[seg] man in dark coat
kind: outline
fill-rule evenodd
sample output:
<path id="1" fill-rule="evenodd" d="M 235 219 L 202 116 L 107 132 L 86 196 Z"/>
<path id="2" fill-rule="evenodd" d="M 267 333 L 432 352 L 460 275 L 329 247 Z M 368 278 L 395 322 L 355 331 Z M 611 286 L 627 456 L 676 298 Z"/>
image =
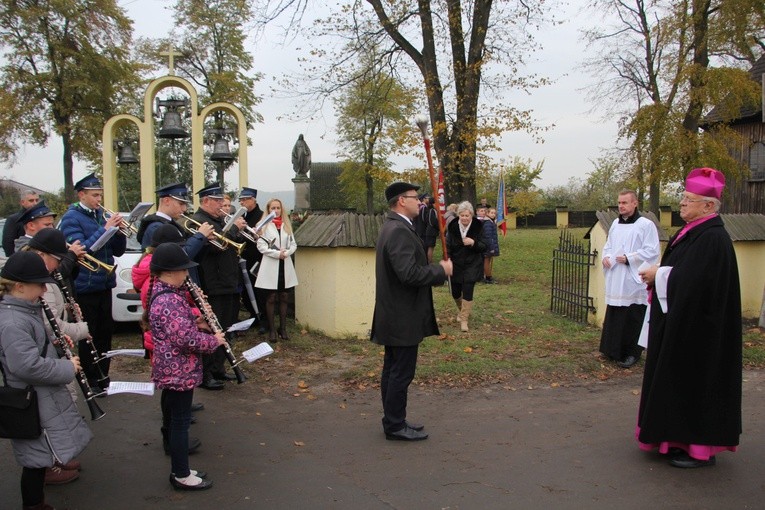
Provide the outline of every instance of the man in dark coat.
<path id="1" fill-rule="evenodd" d="M 670 453 L 670 465 L 684 469 L 714 465 L 717 452 L 736 450 L 741 430 L 742 336 L 740 289 L 736 257 L 731 240 L 717 212 L 725 178 L 718 170 L 700 167 L 689 174 L 680 206 L 680 215 L 687 224 L 670 239 L 659 267 L 655 266 L 640 272 L 646 282 L 653 287 L 651 303 L 647 353 L 638 419 L 638 438 L 641 449 L 648 450 L 658 446 L 660 453 Z"/>
<path id="2" fill-rule="evenodd" d="M 27 190 L 21 194 L 20 201 L 21 209 L 17 212 L 7 217 L 3 230 L 2 241 L 3 248 L 6 256 L 10 257 L 15 251 L 14 241 L 25 234 L 24 229 L 24 225 L 18 223 L 18 219 L 24 214 L 26 210 L 39 203 L 39 195 L 34 190 Z"/>
<path id="3" fill-rule="evenodd" d="M 407 391 L 415 373 L 418 348 L 424 337 L 439 334 L 432 298 L 431 286 L 442 284 L 452 272 L 452 261 L 441 261 L 438 266 L 428 264 L 424 248 L 412 225 L 412 221 L 419 213 L 419 202 L 416 192 L 419 188 L 409 183 L 397 182 L 386 188 L 385 193 L 390 209 L 377 241 L 376 252 L 376 299 L 371 336 L 371 342 L 385 346 L 384 362 L 381 379 L 381 391 L 384 413 L 382 423 L 387 439 L 413 441 L 427 439 L 428 435 L 422 431 L 424 426 L 406 422 Z"/>
<path id="4" fill-rule="evenodd" d="M 249 227 L 254 227 L 263 217 L 263 213 L 257 202 L 257 190 L 249 187 L 243 187 L 240 192 L 238 198 L 240 206 L 246 208 L 246 212 L 243 217 Z M 252 288 L 256 279 L 257 269 L 254 273 L 250 272 L 254 265 L 262 260 L 263 255 L 258 249 L 256 243 L 247 242 L 242 253 L 242 257 L 246 262 L 246 267 L 248 271 L 249 284 Z M 260 322 L 260 316 L 255 310 L 250 300 L 249 293 L 246 288 L 243 287 L 241 297 L 242 302 L 252 318 L 256 318 Z M 265 310 L 265 303 L 262 292 L 257 289 L 253 288 L 259 312 Z M 261 328 L 264 334 L 266 328 Z M 248 282 L 244 282 L 245 286 Z"/>
<path id="5" fill-rule="evenodd" d="M 208 302 L 224 331 L 238 320 L 241 274 L 238 255 L 235 248 L 229 247 L 221 250 L 210 243 L 205 243 L 197 257 L 199 277 Z M 202 224 L 207 223 L 213 226 L 216 232 L 222 235 L 222 230 L 225 223 L 221 209 L 223 205 L 223 192 L 218 184 L 211 184 L 196 192 L 200 199 L 200 207 L 191 218 Z M 225 351 L 221 345 L 213 354 L 202 355 L 203 369 L 203 381 L 200 387 L 209 390 L 223 390 L 225 380 L 236 380 L 234 376 L 226 373 L 225 360 Z M 225 235 L 238 243 L 245 241 L 239 234 L 239 227 L 246 225 L 244 219 L 238 218 L 235 224 Z"/>

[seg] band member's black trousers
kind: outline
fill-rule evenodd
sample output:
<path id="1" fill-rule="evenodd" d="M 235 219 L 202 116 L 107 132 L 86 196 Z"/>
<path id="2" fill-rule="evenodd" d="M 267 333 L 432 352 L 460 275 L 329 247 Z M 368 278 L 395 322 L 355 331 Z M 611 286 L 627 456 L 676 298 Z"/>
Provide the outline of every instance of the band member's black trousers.
<path id="1" fill-rule="evenodd" d="M 112 293 L 110 289 L 98 292 L 83 294 L 78 294 L 76 300 L 80 307 L 84 319 L 88 324 L 88 328 L 95 346 L 99 354 L 103 354 L 112 349 L 112 338 L 114 327 L 112 316 Z M 91 386 L 108 387 L 109 382 L 108 378 L 104 381 L 98 381 L 99 373 L 94 364 L 94 356 L 87 342 L 81 340 L 78 344 L 78 353 L 84 373 Z M 110 359 L 106 358 L 98 363 L 104 375 L 109 376 Z"/>
<path id="2" fill-rule="evenodd" d="M 237 321 L 239 309 L 239 294 L 224 294 L 208 296 L 208 302 L 224 331 Z M 220 346 L 211 354 L 202 355 L 203 367 L 203 380 L 207 381 L 223 375 L 226 371 L 226 357 L 224 348 Z M 231 338 L 227 337 L 230 344 L 232 343 Z"/>

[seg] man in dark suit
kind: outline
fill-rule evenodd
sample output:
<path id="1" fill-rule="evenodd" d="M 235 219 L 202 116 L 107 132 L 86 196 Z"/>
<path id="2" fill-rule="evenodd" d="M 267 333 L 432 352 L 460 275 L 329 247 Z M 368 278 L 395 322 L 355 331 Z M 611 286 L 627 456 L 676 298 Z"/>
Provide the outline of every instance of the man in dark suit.
<path id="1" fill-rule="evenodd" d="M 442 284 L 452 273 L 452 261 L 442 261 L 437 265 L 429 265 L 424 247 L 411 222 L 419 213 L 418 186 L 397 181 L 386 188 L 385 193 L 390 209 L 379 235 L 376 248 L 376 299 L 371 337 L 372 342 L 385 346 L 384 363 L 381 378 L 381 392 L 384 412 L 383 427 L 387 439 L 413 441 L 428 439 L 428 435 L 423 430 L 425 426 L 406 421 L 406 412 L 408 388 L 415 374 L 418 348 L 424 337 L 439 334 L 433 303 L 431 286 Z"/>
<path id="2" fill-rule="evenodd" d="M 39 195 L 34 190 L 27 190 L 21 194 L 20 201 L 21 209 L 17 212 L 7 217 L 3 231 L 2 242 L 3 248 L 6 256 L 10 257 L 15 251 L 14 241 L 25 234 L 24 225 L 18 223 L 18 219 L 29 209 L 39 202 Z"/>
<path id="3" fill-rule="evenodd" d="M 240 206 L 246 208 L 246 212 L 243 217 L 249 227 L 253 227 L 263 218 L 263 213 L 257 202 L 257 190 L 249 187 L 243 187 L 239 193 L 238 199 Z M 241 258 L 245 259 L 248 271 L 251 270 L 254 265 L 262 260 L 262 256 L 255 243 L 249 242 L 245 245 Z M 251 303 L 247 289 L 243 287 L 241 296 L 241 300 L 251 317 L 255 318 L 260 321 L 259 314 L 255 310 Z M 257 288 L 253 290 L 258 308 L 260 312 L 265 309 L 265 301 Z M 249 284 L 252 287 L 255 281 L 255 276 L 248 272 Z M 261 328 L 264 333 L 266 328 Z M 243 282 L 246 286 L 248 282 Z M 257 267 L 255 272 L 257 275 Z"/>
<path id="4" fill-rule="evenodd" d="M 238 262 L 239 257 L 234 247 L 227 247 L 222 250 L 206 242 L 195 260 L 199 263 L 198 270 L 202 289 L 207 296 L 207 300 L 224 331 L 238 320 L 241 274 Z M 221 187 L 217 184 L 211 184 L 197 191 L 201 205 L 192 218 L 201 224 L 207 223 L 213 226 L 216 232 L 222 235 L 222 230 L 225 223 L 222 211 L 224 197 Z M 236 380 L 235 376 L 227 374 L 225 370 L 225 350 L 221 347 L 213 353 L 202 357 L 203 369 L 203 381 L 200 387 L 209 390 L 223 390 L 225 380 Z M 239 229 L 247 224 L 243 218 L 238 218 L 226 235 L 237 242 L 245 241 L 239 234 Z"/>

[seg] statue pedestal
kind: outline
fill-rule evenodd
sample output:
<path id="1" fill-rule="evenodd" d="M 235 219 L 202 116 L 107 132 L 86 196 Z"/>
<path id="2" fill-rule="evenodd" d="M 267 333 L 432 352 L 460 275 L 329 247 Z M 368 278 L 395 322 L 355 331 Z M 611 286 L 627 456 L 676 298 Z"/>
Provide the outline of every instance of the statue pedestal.
<path id="1" fill-rule="evenodd" d="M 310 209 L 310 179 L 306 176 L 299 176 L 292 179 L 294 185 L 295 201 L 294 211 L 301 212 Z"/>

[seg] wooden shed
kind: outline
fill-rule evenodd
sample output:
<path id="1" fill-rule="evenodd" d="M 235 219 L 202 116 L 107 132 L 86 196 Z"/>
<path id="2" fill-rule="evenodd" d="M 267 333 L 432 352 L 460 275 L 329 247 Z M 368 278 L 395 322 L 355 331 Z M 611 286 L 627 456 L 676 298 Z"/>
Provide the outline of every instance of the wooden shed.
<path id="1" fill-rule="evenodd" d="M 294 234 L 299 247 L 295 259 L 295 263 L 299 284 L 296 288 L 295 297 L 296 320 L 309 328 L 322 331 L 330 337 L 341 338 L 347 337 L 368 338 L 374 309 L 375 291 L 375 244 L 384 219 L 383 214 L 373 215 L 345 212 L 341 213 L 315 213 L 309 216 Z"/>

